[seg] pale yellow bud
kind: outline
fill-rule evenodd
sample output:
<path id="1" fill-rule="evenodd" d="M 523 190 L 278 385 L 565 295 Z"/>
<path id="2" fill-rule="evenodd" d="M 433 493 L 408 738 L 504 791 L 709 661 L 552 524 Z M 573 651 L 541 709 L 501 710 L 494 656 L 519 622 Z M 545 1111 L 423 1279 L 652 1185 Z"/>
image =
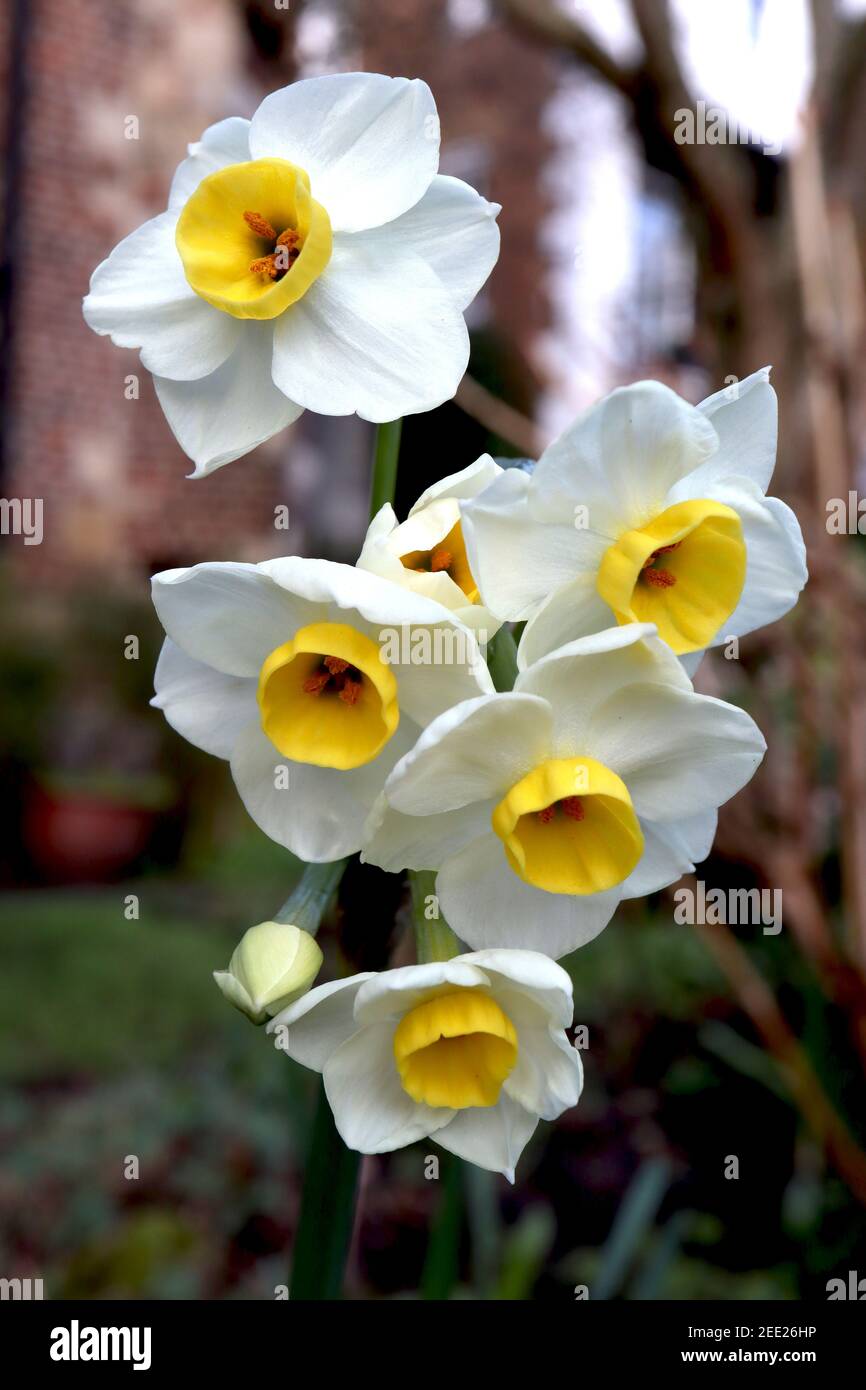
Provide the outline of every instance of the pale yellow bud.
<path id="1" fill-rule="evenodd" d="M 214 972 L 214 979 L 225 997 L 255 1023 L 263 1023 L 268 1016 L 273 1016 L 309 990 L 321 967 L 323 958 L 321 950 L 313 937 L 293 925 L 267 921 L 248 929 L 234 951 L 227 971 Z"/>

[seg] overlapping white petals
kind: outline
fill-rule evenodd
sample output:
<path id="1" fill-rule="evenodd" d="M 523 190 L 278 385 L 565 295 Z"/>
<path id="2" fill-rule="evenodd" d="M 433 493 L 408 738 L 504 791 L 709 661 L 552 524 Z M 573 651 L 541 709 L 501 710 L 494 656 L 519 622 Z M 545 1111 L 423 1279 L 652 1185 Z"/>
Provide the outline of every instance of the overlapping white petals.
<path id="1" fill-rule="evenodd" d="M 289 399 L 274 383 L 271 376 L 274 336 L 271 324 L 250 322 L 245 324 L 230 356 L 211 374 L 195 382 L 175 380 L 157 374 L 154 378 L 156 392 L 166 418 L 181 448 L 196 464 L 192 477 L 200 478 L 244 455 L 296 420 L 302 412 L 302 406 Z"/>
<path id="2" fill-rule="evenodd" d="M 126 237 L 95 270 L 82 308 L 86 322 L 97 334 L 109 336 L 118 347 L 141 349 L 141 362 L 151 373 L 187 383 L 207 377 L 225 363 L 243 337 L 240 322 L 214 308 L 194 293 L 185 277 L 173 237 L 178 214 L 168 211 L 150 220 Z"/>
<path id="3" fill-rule="evenodd" d="M 301 80 L 266 97 L 252 118 L 249 134 L 251 158 L 280 157 L 307 170 L 316 199 L 328 210 L 334 232 L 355 232 L 389 223 L 416 205 L 426 192 L 438 170 L 440 133 L 436 104 L 425 82 L 365 73 L 345 73 Z"/>
<path id="4" fill-rule="evenodd" d="M 424 725 L 457 702 L 491 694 L 494 689 L 473 635 L 442 606 L 367 572 L 331 562 L 289 557 L 260 564 L 207 563 L 153 577 L 154 606 L 169 638 L 157 670 L 155 704 L 164 711 L 168 722 L 191 741 L 230 762 L 233 778 L 247 811 L 266 834 L 308 862 L 326 862 L 362 849 L 366 824 L 396 763 L 412 749 Z M 390 669 L 397 685 L 399 724 L 380 752 L 365 763 L 346 771 L 295 761 L 283 756 L 263 731 L 257 696 L 258 677 L 266 657 L 310 623 L 347 623 L 386 653 L 389 635 L 397 642 Z M 419 637 L 425 640 L 419 654 L 412 640 Z M 440 648 L 449 660 L 436 660 Z"/>
<path id="5" fill-rule="evenodd" d="M 750 780 L 762 760 L 767 744 L 747 712 L 712 697 L 660 685 L 644 684 L 617 693 L 596 712 L 586 736 L 595 757 L 625 780 L 638 816 L 663 823 L 701 814 L 722 805 Z"/>
<path id="6" fill-rule="evenodd" d="M 460 311 L 466 309 L 486 282 L 499 257 L 500 235 L 496 220 L 501 205 L 490 203 L 464 182 L 449 176 L 437 175 L 424 195 L 416 205 L 386 226 L 358 234 L 354 244 L 363 244 L 375 255 L 388 256 L 396 240 L 419 256 L 432 268 L 451 295 Z"/>
<path id="7" fill-rule="evenodd" d="M 730 506 L 740 519 L 746 552 L 746 580 L 738 606 L 706 644 L 714 645 L 776 620 L 792 607 L 807 578 L 804 546 L 797 518 L 784 504 L 763 494 L 773 472 L 777 435 L 777 404 L 767 367 L 693 407 L 660 383 L 644 382 L 614 391 L 584 414 L 542 456 L 530 477 L 509 472 L 464 507 L 464 529 L 470 561 L 491 610 L 504 620 L 526 621 L 518 658 L 521 670 L 573 639 L 613 626 L 618 617 L 598 593 L 598 573 L 606 552 L 625 532 L 646 526 L 670 508 L 687 501 L 708 500 Z M 692 670 L 700 658 L 691 653 L 684 659 Z"/>
<path id="8" fill-rule="evenodd" d="M 764 753 L 764 738 L 745 711 L 694 692 L 681 664 L 648 624 L 632 624 L 579 639 L 519 673 L 514 691 L 475 699 L 446 712 L 428 726 L 413 749 L 394 768 L 369 823 L 365 858 L 391 870 L 403 867 L 437 869 L 436 892 L 443 915 L 460 938 L 475 949 L 528 947 L 557 959 L 590 941 L 606 926 L 621 899 L 658 891 L 688 872 L 710 852 L 718 807 L 750 780 Z M 624 782 L 645 839 L 639 861 L 617 885 L 600 892 L 570 894 L 535 887 L 514 870 L 491 819 L 494 808 L 516 784 L 550 760 L 586 758 L 600 763 Z"/>
<path id="9" fill-rule="evenodd" d="M 152 703 L 164 711 L 168 723 L 193 745 L 217 757 L 228 759 L 240 735 L 254 717 L 256 709 L 256 682 L 248 677 L 229 675 L 191 657 L 170 639 L 165 639 L 153 679 L 157 693 Z"/>
<path id="10" fill-rule="evenodd" d="M 386 503 L 371 521 L 357 564 L 359 568 L 368 570 L 436 601 L 454 612 L 486 645 L 502 625 L 479 597 L 471 598 L 445 568 L 433 573 L 432 568 L 410 568 L 403 564 L 403 556 L 436 552 L 461 521 L 461 502 L 475 496 L 492 483 L 502 470 L 489 455 L 483 455 L 475 463 L 455 474 L 443 478 L 426 490 L 411 509 L 406 520 L 400 524 L 392 507 Z"/>
<path id="11" fill-rule="evenodd" d="M 387 1152 L 432 1135 L 444 1149 L 513 1180 L 517 1160 L 541 1117 L 552 1121 L 579 1101 L 583 1077 L 580 1057 L 564 1033 L 572 1018 L 572 991 L 569 976 L 549 959 L 526 950 L 490 950 L 449 960 L 362 975 L 315 988 L 271 1021 L 267 1031 L 276 1034 L 282 1050 L 299 1062 L 323 1073 L 326 1093 L 341 1137 L 348 1146 L 366 1153 Z M 495 1105 L 456 1110 L 417 1102 L 403 1089 L 394 1054 L 394 1032 L 408 1011 L 443 991 L 479 990 L 493 998 L 513 1024 L 517 1038 L 517 1058 Z"/>
<path id="12" fill-rule="evenodd" d="M 385 253 L 354 238 L 336 239 L 332 258 L 325 272 L 302 298 L 274 322 L 273 380 L 282 392 L 308 409 L 327 415 L 357 415 L 377 423 L 432 409 L 453 394 L 468 365 L 469 340 L 464 318 L 449 291 L 424 259 L 400 244 L 395 233 Z"/>
<path id="13" fill-rule="evenodd" d="M 176 169 L 167 211 L 128 236 L 96 270 L 83 309 L 88 325 L 120 346 L 140 349 L 142 364 L 155 374 L 158 397 L 179 445 L 195 463 L 194 477 L 201 477 L 246 453 L 293 422 L 305 408 L 329 415 L 357 414 L 376 423 L 431 409 L 453 396 L 468 363 L 469 343 L 463 312 L 489 276 L 499 252 L 498 209 L 460 180 L 438 175 L 439 121 L 431 91 L 423 81 L 354 72 L 304 80 L 266 97 L 251 121 L 233 117 L 210 126 Z M 326 212 L 334 239 L 330 259 L 304 294 L 274 319 L 263 322 L 234 316 L 201 299 L 188 282 L 175 240 L 178 218 L 203 179 L 228 166 L 273 158 L 287 160 L 310 176 L 311 195 Z"/>

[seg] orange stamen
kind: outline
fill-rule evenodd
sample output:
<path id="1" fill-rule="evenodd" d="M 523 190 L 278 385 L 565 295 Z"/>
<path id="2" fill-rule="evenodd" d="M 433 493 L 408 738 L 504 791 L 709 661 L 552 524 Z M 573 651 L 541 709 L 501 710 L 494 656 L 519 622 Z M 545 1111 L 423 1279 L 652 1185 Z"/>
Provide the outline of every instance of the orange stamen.
<path id="1" fill-rule="evenodd" d="M 344 681 L 339 693 L 339 698 L 350 705 L 354 705 L 360 697 L 362 688 L 361 683 L 352 679 L 347 677 Z"/>
<path id="2" fill-rule="evenodd" d="M 538 819 L 544 824 L 548 823 L 553 819 L 555 812 L 555 805 L 551 805 L 542 809 L 537 812 Z"/>
<path id="3" fill-rule="evenodd" d="M 642 577 L 653 587 L 664 588 L 672 587 L 676 582 L 676 576 L 669 571 L 662 569 L 648 568 L 643 571 Z"/>
<path id="4" fill-rule="evenodd" d="M 579 797 L 575 796 L 571 796 L 563 799 L 560 803 L 565 814 L 576 821 L 582 821 L 585 817 L 585 810 Z"/>
<path id="5" fill-rule="evenodd" d="M 439 549 L 432 553 L 430 568 L 432 573 L 447 571 L 450 567 L 454 558 L 451 553 L 444 549 Z"/>
<path id="6" fill-rule="evenodd" d="M 320 671 L 306 679 L 303 683 L 303 690 L 307 693 L 318 696 L 326 687 L 330 679 L 328 673 L 324 671 Z"/>
<path id="7" fill-rule="evenodd" d="M 265 257 L 259 258 L 250 263 L 249 270 L 252 274 L 264 273 L 268 274 L 272 279 L 276 279 L 280 273 L 280 271 L 276 263 L 276 257 L 274 253 Z"/>
<path id="8" fill-rule="evenodd" d="M 324 664 L 328 671 L 333 675 L 339 675 L 347 670 L 349 663 L 343 659 L 333 656 L 326 656 L 324 659 Z"/>
<path id="9" fill-rule="evenodd" d="M 277 234 L 275 230 L 267 220 L 259 213 L 252 211 L 243 211 L 243 217 L 247 224 L 255 234 L 267 240 L 272 242 L 277 239 Z"/>

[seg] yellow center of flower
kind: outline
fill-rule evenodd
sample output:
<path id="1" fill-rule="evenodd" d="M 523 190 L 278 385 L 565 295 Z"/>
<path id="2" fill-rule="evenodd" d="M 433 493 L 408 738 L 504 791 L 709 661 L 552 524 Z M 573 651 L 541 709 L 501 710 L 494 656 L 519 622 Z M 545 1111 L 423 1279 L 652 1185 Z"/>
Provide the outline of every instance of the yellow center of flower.
<path id="1" fill-rule="evenodd" d="M 394 1053 L 403 1088 L 416 1101 L 430 1106 L 456 1109 L 493 1106 L 497 1103 L 502 1084 L 513 1069 L 518 1053 L 517 1036 L 513 1024 L 493 999 L 477 990 L 460 989 L 430 999 L 418 1005 L 403 1017 L 394 1034 Z"/>
<path id="2" fill-rule="evenodd" d="M 648 621 L 657 625 L 659 635 L 678 656 L 706 647 L 739 603 L 746 572 L 746 551 L 740 519 L 732 508 L 714 501 L 701 499 L 680 503 L 665 510 L 646 527 L 625 532 L 604 554 L 597 578 L 598 594 L 613 610 L 619 624 Z"/>
<path id="3" fill-rule="evenodd" d="M 311 198 L 307 172 L 280 158 L 267 158 L 224 167 L 203 179 L 184 206 L 176 227 L 176 245 L 191 288 L 209 303 L 235 317 L 265 320 L 275 318 L 305 294 L 328 264 L 332 249 L 331 225 L 327 212 Z"/>
<path id="4" fill-rule="evenodd" d="M 643 852 L 644 838 L 625 783 L 612 771 L 592 758 L 547 759 L 512 787 L 492 813 L 492 827 L 502 840 L 511 869 L 525 882 L 554 894 L 587 895 L 604 891 L 623 881 L 636 866 Z"/>
<path id="5" fill-rule="evenodd" d="M 397 729 L 399 718 L 396 678 L 381 656 L 377 643 L 348 625 L 327 622 L 308 625 L 297 632 L 294 638 L 270 652 L 262 666 L 257 689 L 263 730 L 280 753 L 294 761 L 343 770 L 359 767 L 375 758 Z"/>
<path id="6" fill-rule="evenodd" d="M 436 546 L 429 550 L 408 552 L 400 557 L 402 565 L 409 570 L 425 573 L 447 573 L 463 592 L 471 604 L 479 601 L 479 591 L 468 562 L 460 519 L 454 525 Z"/>

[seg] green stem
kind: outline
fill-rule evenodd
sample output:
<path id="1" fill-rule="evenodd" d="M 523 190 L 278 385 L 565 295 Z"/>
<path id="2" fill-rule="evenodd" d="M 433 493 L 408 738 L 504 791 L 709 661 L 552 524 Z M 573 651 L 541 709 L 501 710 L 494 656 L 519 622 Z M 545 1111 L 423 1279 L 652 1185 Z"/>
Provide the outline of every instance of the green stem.
<path id="1" fill-rule="evenodd" d="M 285 902 L 272 918 L 275 922 L 291 924 L 315 936 L 329 902 L 339 884 L 348 863 L 348 858 L 333 862 L 306 865 L 300 879 Z"/>
<path id="2" fill-rule="evenodd" d="M 374 449 L 370 509 L 371 520 L 385 503 L 393 503 L 396 485 L 402 426 L 402 419 L 377 425 Z"/>
<path id="3" fill-rule="evenodd" d="M 341 1298 L 343 1272 L 352 1234 L 360 1156 L 346 1147 L 336 1130 L 324 1087 L 320 1082 L 318 1099 L 305 1175 L 299 1223 L 294 1249 L 291 1286 L 291 1300 L 333 1301 Z"/>
<path id="4" fill-rule="evenodd" d="M 458 939 L 439 912 L 435 889 L 436 874 L 432 871 L 413 871 L 409 874 L 412 900 L 417 963 L 448 960 L 461 953 L 463 949 Z"/>
<path id="5" fill-rule="evenodd" d="M 487 646 L 487 663 L 496 691 L 510 691 L 513 687 L 517 674 L 517 647 L 510 629 L 503 625 Z"/>
<path id="6" fill-rule="evenodd" d="M 448 1156 L 442 1159 L 445 1171 L 439 1210 L 430 1234 L 422 1278 L 421 1291 L 424 1300 L 447 1300 L 457 1283 L 459 1272 L 459 1248 L 462 1223 L 463 1164 L 457 1157 Z"/>

